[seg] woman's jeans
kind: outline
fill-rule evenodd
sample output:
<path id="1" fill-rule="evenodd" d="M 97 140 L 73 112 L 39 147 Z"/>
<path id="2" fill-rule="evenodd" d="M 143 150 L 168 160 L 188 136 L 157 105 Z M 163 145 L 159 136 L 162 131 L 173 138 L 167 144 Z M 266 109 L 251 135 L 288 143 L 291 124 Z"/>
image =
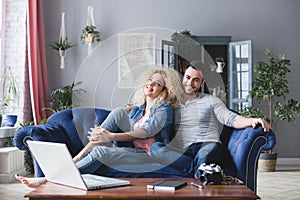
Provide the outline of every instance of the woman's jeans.
<path id="1" fill-rule="evenodd" d="M 212 163 L 220 164 L 220 160 L 219 155 L 223 155 L 220 152 L 223 148 L 222 144 L 213 142 L 205 143 L 201 142 L 192 144 L 188 148 L 184 149 L 180 149 L 160 142 L 157 142 L 152 145 L 150 152 L 152 158 L 163 165 L 170 166 L 180 171 L 189 176 L 193 175 L 196 178 L 200 178 L 201 175 L 198 169 L 203 162 L 207 164 Z"/>
<path id="2" fill-rule="evenodd" d="M 150 157 L 145 151 L 133 148 L 131 142 L 114 142 L 114 146 L 124 146 L 122 147 L 96 146 L 92 150 L 88 155 L 81 160 L 76 163 L 78 168 L 81 173 L 93 173 L 103 164 L 108 165 L 125 163 L 126 164 L 131 164 L 148 163 L 153 161 Z M 117 133 L 120 132 L 125 132 L 130 131 L 130 126 L 128 113 L 122 108 L 118 108 L 113 110 L 108 116 L 105 121 L 100 126 L 111 132 Z"/>
<path id="3" fill-rule="evenodd" d="M 108 166 L 110 166 L 116 164 L 136 164 L 149 163 L 154 162 L 150 157 L 145 151 L 133 148 L 127 147 L 113 147 L 101 146 L 97 146 L 92 149 L 92 150 L 88 155 L 81 160 L 76 163 L 77 166 L 79 170 L 82 174 L 89 173 L 94 173 L 100 167 L 104 164 Z"/>

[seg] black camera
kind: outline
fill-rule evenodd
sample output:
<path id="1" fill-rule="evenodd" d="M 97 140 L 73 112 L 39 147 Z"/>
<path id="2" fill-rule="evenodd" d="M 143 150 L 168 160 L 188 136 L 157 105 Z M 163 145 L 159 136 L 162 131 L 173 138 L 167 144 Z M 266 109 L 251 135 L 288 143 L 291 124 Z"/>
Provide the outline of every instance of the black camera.
<path id="1" fill-rule="evenodd" d="M 221 185 L 224 180 L 224 176 L 223 171 L 220 166 L 213 163 L 208 165 L 204 163 L 202 164 L 201 164 L 198 170 L 199 170 L 201 174 L 200 179 L 201 182 L 206 185 Z"/>

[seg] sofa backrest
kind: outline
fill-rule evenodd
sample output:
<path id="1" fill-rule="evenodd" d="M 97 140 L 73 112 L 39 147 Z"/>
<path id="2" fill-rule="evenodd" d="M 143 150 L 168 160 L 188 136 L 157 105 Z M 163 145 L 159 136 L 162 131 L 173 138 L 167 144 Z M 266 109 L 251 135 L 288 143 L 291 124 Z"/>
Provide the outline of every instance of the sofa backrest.
<path id="1" fill-rule="evenodd" d="M 83 145 L 86 145 L 88 142 L 88 131 L 97 124 L 101 124 L 110 112 L 110 111 L 104 109 L 96 108 L 72 108 L 74 109 L 69 109 L 61 111 L 50 116 L 47 122 L 47 124 L 59 124 L 64 128 L 66 133 L 68 134 L 70 139 L 77 141 L 79 136 L 79 138 Z"/>

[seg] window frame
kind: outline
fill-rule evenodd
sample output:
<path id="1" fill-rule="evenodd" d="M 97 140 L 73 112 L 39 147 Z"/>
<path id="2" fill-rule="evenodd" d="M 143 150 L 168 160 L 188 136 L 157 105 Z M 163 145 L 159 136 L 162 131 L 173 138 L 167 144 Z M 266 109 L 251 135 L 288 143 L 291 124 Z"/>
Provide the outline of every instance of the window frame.
<path id="1" fill-rule="evenodd" d="M 244 40 L 246 41 L 242 41 L 230 42 L 229 45 L 229 95 L 229 99 L 228 97 L 229 103 L 229 108 L 239 112 L 241 112 L 243 108 L 242 104 L 243 104 L 247 107 L 251 107 L 252 105 L 252 98 L 247 95 L 247 98 L 244 98 L 234 97 L 234 89 L 238 87 L 234 87 L 235 82 L 234 81 L 234 70 L 233 70 L 235 65 L 239 65 L 241 66 L 244 60 L 247 59 L 248 69 L 247 74 L 248 72 L 248 89 L 247 87 L 248 95 L 252 88 L 252 44 L 251 40 Z M 243 45 L 248 45 L 248 58 L 243 59 L 240 57 L 239 61 L 237 61 L 236 56 L 235 48 L 236 46 L 240 46 L 240 50 L 239 54 L 242 55 L 241 50 Z M 238 89 L 237 93 L 245 91 L 241 88 L 243 84 L 240 84 L 240 86 Z M 237 110 L 234 106 L 235 103 L 239 103 L 241 104 Z M 241 76 L 243 72 L 247 72 L 241 70 L 239 75 Z M 236 74 L 238 73 L 237 71 Z"/>
<path id="2" fill-rule="evenodd" d="M 0 46 L 1 46 L 0 53 L 1 58 L 0 59 L 1 60 L 0 67 L 0 72 L 1 77 L 3 77 L 5 70 L 4 54 L 5 42 L 4 43 L 5 39 L 5 27 L 6 11 L 5 13 L 6 9 L 5 10 L 6 6 L 6 0 L 0 0 L 2 5 L 1 14 L 2 15 L 1 24 L 0 34 L 1 42 L 0 40 L 1 45 Z"/>

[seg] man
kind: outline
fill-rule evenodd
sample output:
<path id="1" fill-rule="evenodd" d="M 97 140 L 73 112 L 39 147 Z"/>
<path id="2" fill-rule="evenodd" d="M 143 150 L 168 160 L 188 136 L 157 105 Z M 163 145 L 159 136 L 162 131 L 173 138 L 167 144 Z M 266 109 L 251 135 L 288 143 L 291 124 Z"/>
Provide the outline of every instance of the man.
<path id="1" fill-rule="evenodd" d="M 195 178 L 200 178 L 201 175 L 198 169 L 202 163 L 216 163 L 222 165 L 222 161 L 225 160 L 223 147 L 220 141 L 220 133 L 224 124 L 238 129 L 250 126 L 254 128 L 261 124 L 265 131 L 269 131 L 271 127 L 267 122 L 260 118 L 248 118 L 237 114 L 229 110 L 219 98 L 208 94 L 201 93 L 199 92 L 201 87 L 205 82 L 202 71 L 190 65 L 186 70 L 182 81 L 184 89 L 184 92 L 181 103 L 175 110 L 174 129 L 175 137 L 168 145 L 158 142 L 154 143 L 151 148 L 150 156 L 159 162 L 165 165 L 169 165 L 179 170 L 188 175 L 194 173 Z"/>

